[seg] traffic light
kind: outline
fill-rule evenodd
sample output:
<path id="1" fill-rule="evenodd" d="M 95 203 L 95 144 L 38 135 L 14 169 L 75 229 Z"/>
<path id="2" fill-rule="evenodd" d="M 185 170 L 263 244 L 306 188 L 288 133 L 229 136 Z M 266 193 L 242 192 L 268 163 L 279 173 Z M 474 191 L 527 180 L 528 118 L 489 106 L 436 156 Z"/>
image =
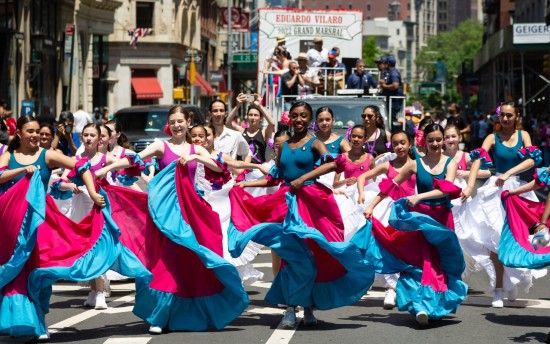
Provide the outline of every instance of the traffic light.
<path id="1" fill-rule="evenodd" d="M 545 54 L 543 57 L 543 73 L 546 74 L 550 74 L 550 54 Z"/>

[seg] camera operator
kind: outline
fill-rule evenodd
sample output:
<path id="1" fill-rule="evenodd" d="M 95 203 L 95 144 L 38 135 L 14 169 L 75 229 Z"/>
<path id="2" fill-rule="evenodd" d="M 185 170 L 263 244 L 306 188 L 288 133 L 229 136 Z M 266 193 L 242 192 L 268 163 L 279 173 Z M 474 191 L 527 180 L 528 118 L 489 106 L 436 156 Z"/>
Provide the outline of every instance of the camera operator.
<path id="1" fill-rule="evenodd" d="M 289 72 L 282 74 L 282 96 L 298 96 L 298 85 L 303 87 L 305 84 L 303 77 L 300 73 L 298 65 L 296 61 L 291 61 L 289 65 Z M 295 101 L 296 97 L 284 97 L 285 105 L 285 110 L 289 110 L 291 106 L 293 101 Z"/>
<path id="2" fill-rule="evenodd" d="M 52 143 L 52 147 L 55 147 L 63 152 L 64 155 L 69 156 L 75 156 L 77 150 L 80 145 L 80 139 L 79 134 L 73 133 L 74 123 L 74 118 L 73 114 L 69 111 L 62 111 L 59 117 L 54 139 Z"/>

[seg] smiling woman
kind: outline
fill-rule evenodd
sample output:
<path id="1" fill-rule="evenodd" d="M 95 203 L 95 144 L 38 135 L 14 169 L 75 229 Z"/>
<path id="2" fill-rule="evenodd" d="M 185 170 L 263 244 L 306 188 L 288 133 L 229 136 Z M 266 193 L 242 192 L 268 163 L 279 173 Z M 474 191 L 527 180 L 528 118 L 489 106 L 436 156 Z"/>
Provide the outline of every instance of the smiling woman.
<path id="1" fill-rule="evenodd" d="M 290 124 L 294 134 L 283 145 L 274 167 L 263 185 L 242 183 L 240 188 L 233 188 L 230 193 L 232 214 L 232 222 L 228 231 L 230 251 L 233 257 L 239 257 L 250 240 L 270 247 L 286 262 L 278 273 L 266 298 L 269 303 L 289 305 L 282 321 L 283 328 L 293 328 L 296 324 L 295 308 L 297 304 L 304 307 L 304 325 L 313 325 L 317 323 L 312 307 L 325 310 L 352 304 L 368 290 L 374 279 L 372 267 L 366 262 L 352 245 L 344 244 L 344 224 L 337 204 L 331 190 L 314 181 L 319 177 L 342 166 L 342 158 L 334 159 L 323 142 L 309 134 L 308 129 L 313 119 L 313 110 L 308 103 L 299 101 L 293 104 L 289 111 Z M 255 198 L 244 190 L 243 186 L 272 186 L 284 183 L 276 193 Z M 314 168 L 319 159 L 322 165 Z M 305 244 L 309 251 L 304 251 Z"/>
<path id="2" fill-rule="evenodd" d="M 65 273 L 58 274 L 53 270 L 46 280 L 30 282 L 31 273 L 48 266 L 54 270 L 59 262 L 53 257 L 61 252 L 66 253 L 63 249 L 47 249 L 54 246 L 47 242 L 52 238 L 70 238 L 69 244 L 62 247 L 83 244 L 74 251 L 93 260 L 96 267 L 103 266 L 96 250 L 91 250 L 97 238 L 83 233 L 89 228 L 56 225 L 48 226 L 45 220 L 54 218 L 62 222 L 67 219 L 62 216 L 56 217 L 57 206 L 45 194 L 52 169 L 58 166 L 73 171 L 73 175 L 80 175 L 95 205 L 105 206 L 105 199 L 96 192 L 92 176 L 86 165 L 57 152 L 39 147 L 40 125 L 33 116 L 24 116 L 18 119 L 15 135 L 8 148 L 9 154 L 0 155 L 0 185 L 5 193 L 0 198 L 1 213 L 14 215 L 0 217 L 3 239 L 0 243 L 0 285 L 3 293 L 0 297 L 0 314 L 1 333 L 7 333 L 13 336 L 36 336 L 43 340 L 49 338 L 43 314 L 47 312 L 49 301 L 49 293 L 43 294 L 41 288 L 47 288 L 59 278 L 74 280 L 76 275 L 94 278 L 96 272 L 84 271 L 74 272 L 72 264 L 64 269 Z M 96 233 L 103 232 L 103 228 L 99 226 Z M 99 217 L 101 211 L 95 206 Z M 109 261 L 107 267 L 115 262 Z M 70 253 L 63 257 L 67 260 Z M 31 285 L 35 292 L 31 293 Z"/>

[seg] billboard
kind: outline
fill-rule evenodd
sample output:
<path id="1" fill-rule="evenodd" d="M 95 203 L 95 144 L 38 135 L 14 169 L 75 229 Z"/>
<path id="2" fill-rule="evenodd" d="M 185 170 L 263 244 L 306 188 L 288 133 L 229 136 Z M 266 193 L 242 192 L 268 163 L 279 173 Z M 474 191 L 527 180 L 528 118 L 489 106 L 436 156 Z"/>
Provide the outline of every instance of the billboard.
<path id="1" fill-rule="evenodd" d="M 259 10 L 259 48 L 258 52 L 259 70 L 263 68 L 266 57 L 272 54 L 277 44 L 276 37 L 283 33 L 286 37 L 286 48 L 295 60 L 300 52 L 306 52 L 313 47 L 313 39 L 317 36 L 323 37 L 323 47 L 330 50 L 334 47 L 340 48 L 341 53 L 339 57 L 340 62 L 343 58 L 360 58 L 362 53 L 362 27 L 363 15 L 362 11 L 346 10 L 316 10 L 282 9 L 263 8 Z"/>

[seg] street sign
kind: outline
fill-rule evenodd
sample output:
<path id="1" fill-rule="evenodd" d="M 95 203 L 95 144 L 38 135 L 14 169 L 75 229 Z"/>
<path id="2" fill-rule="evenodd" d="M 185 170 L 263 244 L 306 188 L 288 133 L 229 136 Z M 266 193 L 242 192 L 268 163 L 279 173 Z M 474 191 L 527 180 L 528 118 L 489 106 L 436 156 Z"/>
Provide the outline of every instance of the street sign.
<path id="1" fill-rule="evenodd" d="M 190 54 L 189 56 L 185 56 L 183 60 L 187 63 L 191 62 L 200 63 L 202 62 L 202 55 L 193 55 L 193 59 Z"/>
<path id="2" fill-rule="evenodd" d="M 419 93 L 422 94 L 433 94 L 438 93 L 442 95 L 444 94 L 444 92 L 443 83 L 440 83 L 436 82 L 432 83 L 424 82 L 426 83 L 421 83 Z"/>
<path id="3" fill-rule="evenodd" d="M 21 103 L 21 114 L 24 115 L 33 115 L 34 107 L 34 102 L 30 100 L 22 100 Z"/>
<path id="4" fill-rule="evenodd" d="M 234 54 L 232 57 L 232 62 L 235 63 L 257 63 L 258 61 L 258 56 L 257 54 L 253 54 L 248 53 L 244 54 Z"/>

